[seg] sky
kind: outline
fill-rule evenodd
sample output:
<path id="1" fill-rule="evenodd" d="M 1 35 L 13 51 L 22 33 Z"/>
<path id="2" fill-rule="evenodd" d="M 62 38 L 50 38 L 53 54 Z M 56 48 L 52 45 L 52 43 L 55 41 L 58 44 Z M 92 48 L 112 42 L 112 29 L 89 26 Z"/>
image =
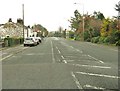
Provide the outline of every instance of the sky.
<path id="1" fill-rule="evenodd" d="M 17 21 L 17 18 L 22 18 L 22 4 L 24 4 L 24 21 L 26 26 L 29 25 L 31 26 L 35 24 L 40 24 L 45 27 L 48 31 L 54 31 L 58 30 L 60 26 L 64 29 L 69 29 L 69 26 L 70 24 L 68 20 L 71 18 L 69 17 L 74 17 L 74 11 L 77 9 L 82 15 L 84 10 L 84 14 L 88 13 L 89 14 L 93 14 L 94 11 L 99 11 L 104 14 L 105 17 L 110 17 L 119 15 L 118 14 L 118 12 L 113 8 L 115 8 L 115 4 L 117 4 L 120 0 L 0 0 L 0 24 L 3 24 L 7 22 L 9 18 L 12 18 L 12 21 L 15 22 Z M 79 4 L 74 4 L 74 3 L 78 3 Z"/>

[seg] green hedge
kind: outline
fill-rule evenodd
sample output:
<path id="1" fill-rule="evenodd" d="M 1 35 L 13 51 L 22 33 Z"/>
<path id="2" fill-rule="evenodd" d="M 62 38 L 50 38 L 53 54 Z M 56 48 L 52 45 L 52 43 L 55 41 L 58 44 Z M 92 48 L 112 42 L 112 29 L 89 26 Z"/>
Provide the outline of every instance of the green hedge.
<path id="1" fill-rule="evenodd" d="M 9 47 L 14 46 L 19 44 L 23 44 L 24 39 L 22 38 L 5 38 L 4 41 L 6 47 Z"/>

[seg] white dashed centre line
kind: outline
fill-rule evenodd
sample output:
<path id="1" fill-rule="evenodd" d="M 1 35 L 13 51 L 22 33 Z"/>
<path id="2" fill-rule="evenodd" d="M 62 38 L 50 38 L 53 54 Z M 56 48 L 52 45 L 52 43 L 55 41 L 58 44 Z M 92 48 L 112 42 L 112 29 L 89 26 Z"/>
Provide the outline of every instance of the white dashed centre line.
<path id="1" fill-rule="evenodd" d="M 54 53 L 53 48 L 53 44 L 51 40 L 51 44 L 52 52 L 52 58 L 54 64 L 55 62 Z"/>

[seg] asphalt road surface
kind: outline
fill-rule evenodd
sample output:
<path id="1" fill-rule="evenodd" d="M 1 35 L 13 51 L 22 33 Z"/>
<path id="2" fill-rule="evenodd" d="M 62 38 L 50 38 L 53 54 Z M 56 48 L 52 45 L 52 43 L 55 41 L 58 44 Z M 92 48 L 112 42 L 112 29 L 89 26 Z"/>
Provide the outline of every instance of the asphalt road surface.
<path id="1" fill-rule="evenodd" d="M 94 89 L 109 90 L 113 91 L 118 88 L 118 78 L 119 80 L 118 71 L 118 51 L 117 47 L 106 46 L 85 42 L 81 42 L 75 41 L 59 38 L 51 37 L 53 38 L 45 38 L 43 42 L 39 45 L 34 47 L 25 47 L 26 49 L 19 52 L 20 53 L 15 53 L 9 57 L 4 57 L 2 61 L 2 89 L 84 89 L 82 90 L 89 89 Z"/>

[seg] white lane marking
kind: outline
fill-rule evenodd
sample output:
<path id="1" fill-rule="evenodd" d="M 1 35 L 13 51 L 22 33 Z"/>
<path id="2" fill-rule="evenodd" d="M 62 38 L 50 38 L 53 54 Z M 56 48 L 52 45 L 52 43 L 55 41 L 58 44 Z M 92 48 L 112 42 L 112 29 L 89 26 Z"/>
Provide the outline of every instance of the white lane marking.
<path id="1" fill-rule="evenodd" d="M 71 72 L 72 77 L 73 77 L 76 84 L 78 88 L 79 89 L 83 89 L 78 80 L 73 72 Z"/>
<path id="2" fill-rule="evenodd" d="M 44 55 L 44 53 L 27 53 L 29 54 L 24 54 L 27 55 Z"/>
<path id="3" fill-rule="evenodd" d="M 99 63 L 104 63 L 104 62 L 96 58 L 89 55 L 88 54 L 89 57 L 95 60 L 101 62 Z"/>
<path id="4" fill-rule="evenodd" d="M 105 89 L 105 88 L 93 86 L 87 84 L 82 87 L 88 88 L 95 89 Z"/>
<path id="5" fill-rule="evenodd" d="M 113 78 L 117 79 L 120 78 L 120 77 L 116 76 L 113 76 L 101 74 L 96 74 L 83 72 L 76 72 L 76 73 L 85 75 L 96 76 L 102 77 Z"/>
<path id="6" fill-rule="evenodd" d="M 74 49 L 77 51 L 81 53 L 83 53 L 83 51 L 78 50 L 80 49 Z"/>
<path id="7" fill-rule="evenodd" d="M 65 59 L 64 56 L 61 55 L 62 59 Z"/>
<path id="8" fill-rule="evenodd" d="M 14 55 L 12 54 L 9 55 L 1 59 L 0 60 L 1 61 L 6 59 Z"/>
<path id="9" fill-rule="evenodd" d="M 61 54 L 60 50 L 58 50 L 58 53 Z"/>
<path id="10" fill-rule="evenodd" d="M 99 66 L 86 65 L 74 64 L 72 65 L 78 66 L 89 67 L 98 68 L 111 69 L 111 67 Z"/>
<path id="11" fill-rule="evenodd" d="M 76 60 L 74 60 L 65 60 L 68 62 L 72 62 Z"/>
<path id="12" fill-rule="evenodd" d="M 67 61 L 65 60 L 62 61 L 67 64 Z"/>
<path id="13" fill-rule="evenodd" d="M 53 48 L 53 44 L 51 40 L 51 44 L 52 52 L 52 58 L 54 64 L 55 62 L 54 53 Z"/>

